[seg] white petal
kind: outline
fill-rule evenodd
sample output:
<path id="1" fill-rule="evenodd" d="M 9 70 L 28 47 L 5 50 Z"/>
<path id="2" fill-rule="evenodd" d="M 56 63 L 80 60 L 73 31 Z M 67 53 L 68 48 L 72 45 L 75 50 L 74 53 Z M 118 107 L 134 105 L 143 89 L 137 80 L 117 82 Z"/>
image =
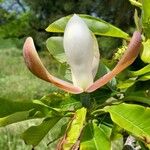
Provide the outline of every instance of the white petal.
<path id="1" fill-rule="evenodd" d="M 73 17 L 68 21 L 64 34 L 64 47 L 68 62 L 71 67 L 72 73 L 73 82 L 75 86 L 78 86 L 84 89 L 93 83 L 92 62 L 93 64 L 94 54 L 93 48 L 94 44 L 94 41 L 91 33 L 84 21 L 78 16 L 77 15 L 73 15 Z"/>

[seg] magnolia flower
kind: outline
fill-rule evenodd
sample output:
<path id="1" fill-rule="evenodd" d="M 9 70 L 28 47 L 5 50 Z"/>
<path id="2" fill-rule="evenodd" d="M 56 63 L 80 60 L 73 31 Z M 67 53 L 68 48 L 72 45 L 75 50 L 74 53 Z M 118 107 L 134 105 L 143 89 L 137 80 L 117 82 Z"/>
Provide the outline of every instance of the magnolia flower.
<path id="1" fill-rule="evenodd" d="M 34 45 L 33 39 L 30 37 L 27 38 L 24 44 L 23 51 L 23 53 L 26 64 L 30 71 L 38 77 L 57 86 L 65 91 L 72 93 L 77 94 L 84 92 L 91 92 L 101 87 L 107 83 L 114 77 L 123 70 L 131 64 L 132 64 L 135 59 L 138 55 L 141 42 L 141 35 L 138 31 L 134 32 L 133 36 L 129 44 L 127 49 L 121 59 L 117 64 L 114 69 L 96 81 L 94 81 L 94 78 L 96 74 L 98 68 L 100 53 L 99 55 L 99 50 L 97 41 L 95 35 L 91 32 L 86 24 L 79 16 L 75 15 L 73 15 L 68 22 L 65 29 L 64 35 L 63 42 L 65 53 L 67 57 L 67 61 L 70 66 L 72 75 L 72 83 L 67 82 L 57 78 L 50 74 L 44 66 L 41 61 L 38 55 Z"/>

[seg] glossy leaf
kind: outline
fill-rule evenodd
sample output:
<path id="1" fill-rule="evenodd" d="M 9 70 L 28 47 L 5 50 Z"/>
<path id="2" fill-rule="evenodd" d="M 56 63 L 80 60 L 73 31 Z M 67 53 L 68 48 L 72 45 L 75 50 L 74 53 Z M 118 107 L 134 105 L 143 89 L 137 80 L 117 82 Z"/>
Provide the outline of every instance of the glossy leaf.
<path id="1" fill-rule="evenodd" d="M 48 133 L 55 125 L 61 118 L 60 117 L 56 117 L 54 118 L 50 118 L 44 119 L 42 123 L 40 125 L 36 126 L 32 126 L 25 131 L 22 135 L 22 137 L 26 144 L 31 145 L 34 147 L 35 146 L 39 144 L 39 143 Z"/>
<path id="2" fill-rule="evenodd" d="M 33 102 L 27 101 L 28 102 L 22 101 L 17 101 L 9 100 L 1 98 L 0 99 L 0 117 L 4 117 L 8 115 L 12 114 L 19 111 L 25 111 L 29 110 L 33 108 L 32 103 Z"/>
<path id="3" fill-rule="evenodd" d="M 103 62 L 100 62 L 96 77 L 96 79 L 95 80 L 101 77 L 111 71 L 110 70 Z M 112 89 L 114 89 L 115 88 L 117 83 L 115 78 L 115 77 L 111 79 L 113 80 L 110 80 L 107 84 L 108 87 Z"/>
<path id="4" fill-rule="evenodd" d="M 120 81 L 117 85 L 117 88 L 122 89 L 126 89 L 132 86 L 132 84 L 133 86 L 136 81 L 136 78 L 132 78 L 134 79 L 129 79 L 124 81 Z"/>
<path id="5" fill-rule="evenodd" d="M 68 123 L 70 120 L 70 118 L 68 117 L 62 117 L 64 118 L 60 119 L 50 131 L 47 136 L 48 138 L 48 140 L 43 139 L 45 140 L 42 141 L 46 142 L 47 140 L 48 149 L 53 150 L 55 150 L 59 141 L 61 138 L 65 133 Z"/>
<path id="6" fill-rule="evenodd" d="M 142 76 L 137 80 L 141 81 L 145 81 L 150 80 L 150 72 Z"/>
<path id="7" fill-rule="evenodd" d="M 123 139 L 123 135 L 121 134 L 122 132 L 122 127 L 121 129 L 118 125 L 114 124 L 112 129 L 111 138 L 111 150 L 122 150 L 123 148 L 124 143 Z"/>
<path id="8" fill-rule="evenodd" d="M 131 73 L 131 76 L 139 76 L 147 73 L 150 72 L 150 64 L 147 65 L 141 69 L 137 71 L 133 71 L 129 72 Z"/>
<path id="9" fill-rule="evenodd" d="M 140 32 L 142 31 L 142 27 L 141 18 L 139 17 L 137 9 L 135 9 L 134 16 L 134 21 L 136 26 L 136 30 Z"/>
<path id="10" fill-rule="evenodd" d="M 66 57 L 63 46 L 63 37 L 59 36 L 55 37 L 51 37 L 47 39 L 46 44 L 48 50 L 53 57 L 58 61 L 62 63 L 65 63 L 66 61 Z"/>
<path id="11" fill-rule="evenodd" d="M 128 39 L 128 34 L 123 31 L 120 29 L 106 22 L 99 18 L 94 17 L 87 15 L 79 15 L 85 22 L 88 26 L 89 28 L 94 34 L 99 35 L 109 36 L 122 38 L 127 39 Z M 64 30 L 68 21 L 71 17 L 71 14 L 70 16 L 64 17 L 58 20 L 57 20 L 48 26 L 46 29 L 47 32 L 55 32 L 59 33 L 60 32 L 64 32 Z"/>
<path id="12" fill-rule="evenodd" d="M 51 93 L 51 94 L 44 96 L 41 100 L 43 103 L 49 106 L 54 108 L 61 109 L 63 111 L 75 111 L 77 109 L 81 108 L 82 106 L 81 102 L 73 97 L 69 94 L 55 93 Z"/>
<path id="13" fill-rule="evenodd" d="M 25 120 L 36 118 L 39 118 L 44 117 L 50 113 L 51 113 L 52 117 L 55 113 L 55 115 L 59 113 L 55 108 L 52 108 L 50 107 L 38 100 L 26 101 L 14 101 L 10 100 L 0 99 L 0 118 L 0 126 L 4 126 L 10 124 Z"/>
<path id="14" fill-rule="evenodd" d="M 148 0 L 142 0 L 142 7 L 143 11 L 142 16 L 142 23 L 145 35 L 147 38 L 150 38 L 150 8 L 149 10 L 150 6 L 150 1 Z"/>
<path id="15" fill-rule="evenodd" d="M 150 39 L 149 39 L 141 44 L 143 44 L 143 46 L 141 51 L 141 55 L 139 56 L 141 56 L 141 60 L 146 63 L 150 63 Z"/>
<path id="16" fill-rule="evenodd" d="M 142 8 L 142 4 L 139 2 L 135 0 L 129 0 L 131 4 L 140 8 Z"/>
<path id="17" fill-rule="evenodd" d="M 40 111 L 46 111 L 51 110 L 51 108 L 40 101 L 36 100 L 28 101 L 21 101 L 9 100 L 1 98 L 0 99 L 0 117 L 4 117 L 12 114 L 18 112 L 24 111 L 28 111 L 32 109 L 36 109 Z"/>
<path id="18" fill-rule="evenodd" d="M 111 150 L 123 150 L 123 143 L 124 145 L 123 140 L 123 136 L 120 136 L 120 139 L 118 136 L 118 139 L 112 141 L 111 144 Z"/>
<path id="19" fill-rule="evenodd" d="M 146 104 L 150 105 L 150 95 L 149 95 L 147 90 L 142 90 L 144 91 L 140 90 L 142 91 L 135 91 L 126 93 L 128 94 L 125 93 L 124 99 L 122 100 L 127 101 L 134 102 L 132 101 L 139 102 L 145 104 Z"/>
<path id="20" fill-rule="evenodd" d="M 111 119 L 118 125 L 128 131 L 142 140 L 146 143 L 149 144 L 150 142 L 150 122 L 150 108 L 145 107 L 143 106 L 132 104 L 127 104 L 123 103 L 121 104 L 110 106 L 108 106 L 104 108 L 105 111 L 110 113 Z"/>
<path id="21" fill-rule="evenodd" d="M 81 150 L 109 150 L 111 149 L 111 145 L 109 140 L 105 132 L 102 128 L 97 126 L 98 125 L 94 123 L 90 123 L 88 124 L 87 124 L 83 131 L 81 138 L 80 149 Z"/>
<path id="22" fill-rule="evenodd" d="M 79 109 L 77 110 L 73 119 L 66 133 L 65 138 L 63 145 L 62 144 L 63 149 L 68 150 L 70 150 L 76 143 L 81 133 L 84 126 L 85 121 L 86 117 L 86 111 L 88 111 L 84 108 Z"/>
<path id="23" fill-rule="evenodd" d="M 0 127 L 8 125 L 14 123 L 29 119 L 29 111 L 24 111 L 20 112 L 17 112 L 8 116 L 1 118 L 0 119 Z"/>

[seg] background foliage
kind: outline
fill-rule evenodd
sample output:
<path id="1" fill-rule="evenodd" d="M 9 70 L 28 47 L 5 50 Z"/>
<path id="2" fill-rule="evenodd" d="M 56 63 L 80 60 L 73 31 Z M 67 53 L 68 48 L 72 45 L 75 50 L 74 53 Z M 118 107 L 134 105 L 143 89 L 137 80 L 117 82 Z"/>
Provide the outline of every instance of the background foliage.
<path id="1" fill-rule="evenodd" d="M 100 0 L 74 0 L 70 1 L 62 0 L 57 1 L 53 0 L 47 1 L 49 0 L 40 1 L 42 0 L 32 0 L 34 1 L 26 0 L 9 0 L 9 3 L 7 0 L 3 0 L 0 5 L 0 27 L 1 25 L 0 31 L 1 35 L 6 38 L 23 38 L 30 35 L 34 38 L 36 44 L 40 49 L 43 45 L 43 41 L 51 35 L 46 33 L 45 30 L 46 27 L 55 20 L 64 16 L 75 13 L 86 14 L 92 15 L 98 17 L 100 17 L 106 21 L 107 21 L 123 29 L 130 31 L 133 26 L 133 16 L 134 8 L 128 1 L 124 0 L 104 0 L 106 1 Z M 113 44 L 119 41 L 114 41 L 115 42 L 111 42 L 113 47 L 115 47 Z M 110 37 L 110 41 L 113 41 L 111 38 Z"/>

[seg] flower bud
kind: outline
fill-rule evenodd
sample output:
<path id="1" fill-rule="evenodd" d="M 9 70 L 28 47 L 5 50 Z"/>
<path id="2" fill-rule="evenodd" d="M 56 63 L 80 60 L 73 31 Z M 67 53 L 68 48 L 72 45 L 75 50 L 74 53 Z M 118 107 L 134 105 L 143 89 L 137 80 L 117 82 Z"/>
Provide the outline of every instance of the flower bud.
<path id="1" fill-rule="evenodd" d="M 91 32 L 85 23 L 79 16 L 75 15 L 74 14 L 68 22 L 64 33 L 64 47 L 67 58 L 67 60 L 71 68 L 72 74 L 73 84 L 84 89 L 86 88 L 93 83 L 93 78 L 92 67 L 94 56 L 94 52 L 93 48 L 94 46 L 94 42 L 93 37 Z"/>

